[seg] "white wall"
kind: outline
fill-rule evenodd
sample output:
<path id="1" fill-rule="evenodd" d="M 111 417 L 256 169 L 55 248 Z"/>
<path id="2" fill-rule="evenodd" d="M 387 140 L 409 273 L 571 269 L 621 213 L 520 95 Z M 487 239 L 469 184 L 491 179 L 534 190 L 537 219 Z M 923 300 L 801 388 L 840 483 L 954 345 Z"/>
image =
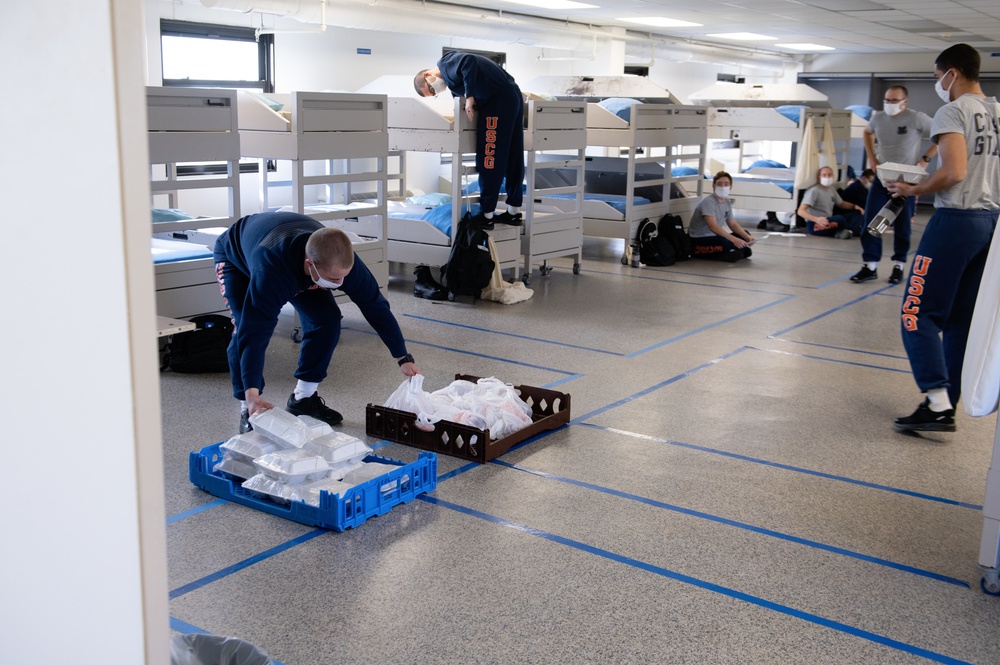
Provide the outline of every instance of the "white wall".
<path id="1" fill-rule="evenodd" d="M 0 402 L 4 406 L 5 500 L 0 509 L 4 543 L 0 573 L 0 645 L 2 662 L 44 664 L 165 663 L 169 661 L 165 531 L 152 264 L 149 253 L 148 183 L 145 174 L 145 105 L 142 87 L 142 7 L 126 0 L 77 0 L 69 3 L 5 3 L 0 30 L 0 54 L 8 86 L 30 101 L 30 106 L 3 109 L 3 147 L 8 159 L 0 160 L 8 227 L 17 233 L 0 247 L 0 278 L 5 325 L 0 353 Z"/>

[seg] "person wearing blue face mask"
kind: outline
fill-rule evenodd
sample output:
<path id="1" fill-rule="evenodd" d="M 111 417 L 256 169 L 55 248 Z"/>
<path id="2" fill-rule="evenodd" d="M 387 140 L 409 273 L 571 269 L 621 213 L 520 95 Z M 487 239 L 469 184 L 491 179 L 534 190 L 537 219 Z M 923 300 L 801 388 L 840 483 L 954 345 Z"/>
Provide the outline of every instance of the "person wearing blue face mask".
<path id="1" fill-rule="evenodd" d="M 1000 107 L 995 99 L 986 97 L 979 83 L 981 56 L 968 44 L 958 44 L 945 49 L 935 61 L 936 92 L 945 103 L 934 115 L 930 136 L 938 147 L 939 167 L 919 184 L 886 183 L 893 196 L 911 196 L 935 192 L 935 210 L 922 236 L 906 284 L 901 311 L 901 336 L 918 388 L 927 396 L 913 414 L 895 419 L 895 428 L 902 431 L 955 431 L 954 415 L 961 392 L 962 369 L 973 313 L 1000 210 Z"/>
<path id="2" fill-rule="evenodd" d="M 227 351 L 234 396 L 241 404 L 240 434 L 250 430 L 249 415 L 275 406 L 263 397 L 264 383 L 263 372 L 265 353 L 283 306 L 289 302 L 300 316 L 303 334 L 295 376 L 298 383 L 286 402 L 286 410 L 295 415 L 309 415 L 333 426 L 342 422 L 342 415 L 328 406 L 318 394 L 319 383 L 324 379 L 340 334 L 342 316 L 331 291 L 338 288 L 355 303 L 397 362 L 406 377 L 419 373 L 397 322 L 370 271 L 354 253 L 350 238 L 341 229 L 327 228 L 310 217 L 295 212 L 258 213 L 241 218 L 217 239 L 214 251 L 216 272 L 224 300 L 232 315 L 235 330 Z"/>
<path id="3" fill-rule="evenodd" d="M 869 167 L 876 170 L 880 163 L 899 163 L 926 168 L 938 148 L 932 144 L 925 154 L 922 149 L 924 138 L 930 138 L 931 118 L 924 113 L 908 108 L 908 91 L 905 86 L 896 85 L 887 89 L 884 95 L 884 111 L 874 111 L 863 136 Z M 881 180 L 875 175 L 864 206 L 865 216 L 861 237 L 863 267 L 849 280 L 855 284 L 877 279 L 877 268 L 882 256 L 883 238 L 867 233 L 867 225 L 875 217 L 890 198 L 890 194 Z M 916 198 L 907 198 L 905 210 L 898 215 L 893 226 L 893 268 L 888 280 L 893 285 L 903 280 L 903 271 L 911 241 L 911 221 L 915 210 Z"/>
<path id="4" fill-rule="evenodd" d="M 705 197 L 698 205 L 693 213 L 689 224 L 688 233 L 690 237 L 693 257 L 733 262 L 749 257 L 753 254 L 750 247 L 754 242 L 752 236 L 738 224 L 733 215 L 732 201 L 728 198 L 732 188 L 732 176 L 728 173 L 720 170 L 713 178 L 713 193 Z"/>

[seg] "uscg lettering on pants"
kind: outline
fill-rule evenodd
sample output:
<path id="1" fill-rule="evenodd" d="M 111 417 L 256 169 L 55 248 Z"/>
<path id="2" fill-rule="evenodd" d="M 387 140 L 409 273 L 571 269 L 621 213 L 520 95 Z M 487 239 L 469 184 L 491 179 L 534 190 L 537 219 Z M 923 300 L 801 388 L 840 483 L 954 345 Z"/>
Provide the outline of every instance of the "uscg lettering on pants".
<path id="1" fill-rule="evenodd" d="M 497 132 L 498 116 L 486 116 L 486 130 L 485 138 L 484 159 L 483 166 L 487 169 L 493 169 L 495 164 L 495 160 Z"/>
<path id="2" fill-rule="evenodd" d="M 921 297 L 924 291 L 925 280 L 932 258 L 918 255 L 914 261 L 913 271 L 908 282 L 907 295 L 902 306 L 902 322 L 905 330 L 914 332 L 917 328 L 917 318 L 920 311 Z"/>

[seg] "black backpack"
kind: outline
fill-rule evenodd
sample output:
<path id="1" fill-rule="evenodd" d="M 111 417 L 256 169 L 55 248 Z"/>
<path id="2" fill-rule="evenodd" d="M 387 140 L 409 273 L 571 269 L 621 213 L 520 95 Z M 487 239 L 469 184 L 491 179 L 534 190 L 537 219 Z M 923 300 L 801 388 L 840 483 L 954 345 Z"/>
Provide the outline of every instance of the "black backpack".
<path id="1" fill-rule="evenodd" d="M 674 264 L 677 259 L 674 248 L 669 239 L 661 234 L 657 223 L 647 218 L 641 221 L 637 233 L 637 238 L 639 250 L 639 261 L 643 264 L 649 266 L 669 266 Z"/>
<path id="2" fill-rule="evenodd" d="M 490 252 L 488 241 L 489 237 L 485 230 L 475 227 L 468 212 L 459 222 L 457 233 L 447 263 L 442 269 L 443 285 L 448 289 L 450 296 L 470 295 L 477 299 L 481 292 L 489 283 L 494 270 L 495 264 Z"/>
<path id="3" fill-rule="evenodd" d="M 677 215 L 668 213 L 663 216 L 658 223 L 657 230 L 661 245 L 668 244 L 673 248 L 675 261 L 682 261 L 690 259 L 692 255 L 692 248 L 690 238 L 684 228 L 682 219 Z"/>
<path id="4" fill-rule="evenodd" d="M 173 335 L 167 346 L 161 369 L 168 369 L 180 373 L 229 372 L 227 349 L 234 331 L 234 327 L 230 318 L 225 316 L 211 314 L 191 318 L 190 321 L 197 324 L 198 329 Z"/>

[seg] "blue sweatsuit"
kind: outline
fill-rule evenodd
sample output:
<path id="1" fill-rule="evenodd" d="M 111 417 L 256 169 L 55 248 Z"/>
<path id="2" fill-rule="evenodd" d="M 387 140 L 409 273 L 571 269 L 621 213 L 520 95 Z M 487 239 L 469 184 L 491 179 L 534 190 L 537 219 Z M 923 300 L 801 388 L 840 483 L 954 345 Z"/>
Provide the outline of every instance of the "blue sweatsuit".
<path id="1" fill-rule="evenodd" d="M 867 232 L 868 225 L 891 198 L 891 194 L 885 187 L 877 175 L 873 180 L 865 206 L 864 226 L 861 234 L 862 258 L 865 263 L 878 263 L 882 257 L 882 250 L 883 238 L 873 236 Z M 892 260 L 901 263 L 905 263 L 911 244 L 911 221 L 915 213 L 916 197 L 907 197 L 905 207 L 897 216 L 893 224 L 893 243 L 894 249 Z"/>
<path id="2" fill-rule="evenodd" d="M 519 208 L 523 202 L 524 154 L 523 122 L 524 104 L 522 93 L 512 77 L 492 61 L 480 55 L 458 52 L 449 52 L 436 63 L 442 77 L 454 96 L 474 97 L 477 113 L 477 136 L 476 165 L 479 176 L 481 209 L 485 212 L 493 212 L 497 205 L 501 184 L 506 179 L 507 204 Z"/>
<path id="3" fill-rule="evenodd" d="M 324 226 L 311 218 L 294 212 L 252 214 L 240 219 L 218 238 L 214 251 L 214 262 L 223 297 L 232 314 L 235 330 L 228 348 L 228 353 L 234 398 L 244 399 L 244 388 L 264 388 L 263 370 L 266 348 L 275 329 L 280 311 L 286 303 L 291 303 L 300 316 L 303 335 L 295 377 L 304 381 L 318 383 L 324 379 L 340 334 L 342 315 L 332 293 L 315 285 L 304 269 L 306 242 L 311 234 Z M 353 301 L 396 359 L 407 354 L 403 335 L 375 279 L 361 260 L 355 254 L 354 265 L 339 288 Z"/>

